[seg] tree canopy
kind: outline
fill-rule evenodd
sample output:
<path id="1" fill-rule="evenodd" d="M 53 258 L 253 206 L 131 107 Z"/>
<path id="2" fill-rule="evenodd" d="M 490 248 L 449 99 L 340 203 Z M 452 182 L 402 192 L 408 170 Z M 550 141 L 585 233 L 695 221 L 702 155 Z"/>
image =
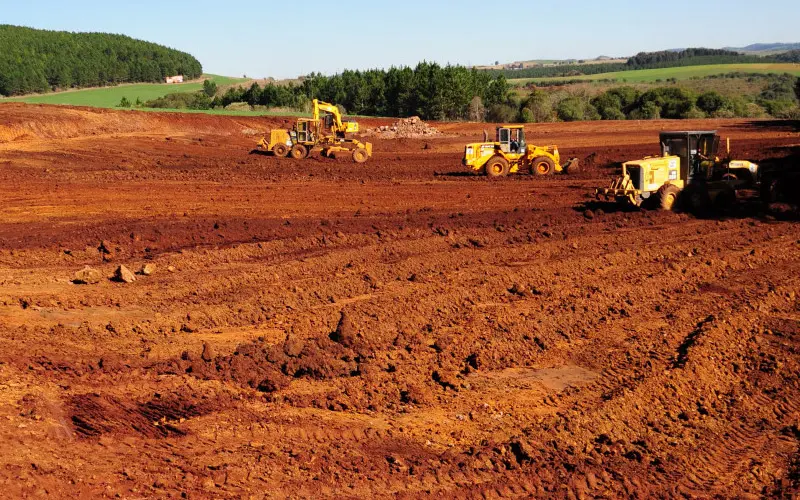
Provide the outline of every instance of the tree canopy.
<path id="1" fill-rule="evenodd" d="M 0 24 L 0 95 L 16 95 L 60 89 L 109 85 L 131 82 L 157 82 L 168 76 L 181 74 L 189 78 L 198 78 L 202 73 L 202 64 L 190 54 L 153 43 L 138 40 L 122 35 L 99 33 L 77 33 L 43 30 Z"/>

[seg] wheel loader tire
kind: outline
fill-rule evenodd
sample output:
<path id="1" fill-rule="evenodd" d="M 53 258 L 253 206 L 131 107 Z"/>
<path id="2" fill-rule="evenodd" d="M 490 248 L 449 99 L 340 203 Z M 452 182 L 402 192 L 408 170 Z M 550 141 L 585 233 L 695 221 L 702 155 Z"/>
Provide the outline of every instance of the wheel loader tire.
<path id="1" fill-rule="evenodd" d="M 368 160 L 369 156 L 368 151 L 364 148 L 358 148 L 353 151 L 352 156 L 354 162 L 360 164 L 364 163 Z"/>
<path id="2" fill-rule="evenodd" d="M 305 159 L 308 155 L 308 149 L 301 144 L 295 144 L 292 148 L 290 153 L 292 158 L 297 159 Z"/>
<path id="3" fill-rule="evenodd" d="M 485 171 L 487 176 L 494 178 L 507 176 L 509 172 L 510 168 L 508 161 L 504 158 L 500 156 L 494 156 L 489 160 L 485 166 Z"/>
<path id="4" fill-rule="evenodd" d="M 670 184 L 665 184 L 657 191 L 658 199 L 658 209 L 666 211 L 672 211 L 677 209 L 678 205 L 677 201 L 681 190 L 677 186 Z"/>
<path id="5" fill-rule="evenodd" d="M 534 159 L 531 167 L 532 173 L 537 176 L 543 176 L 552 175 L 555 170 L 555 162 L 551 159 L 545 156 L 541 156 Z"/>
<path id="6" fill-rule="evenodd" d="M 272 150 L 276 157 L 285 157 L 289 154 L 290 148 L 285 144 L 276 144 L 272 149 Z"/>

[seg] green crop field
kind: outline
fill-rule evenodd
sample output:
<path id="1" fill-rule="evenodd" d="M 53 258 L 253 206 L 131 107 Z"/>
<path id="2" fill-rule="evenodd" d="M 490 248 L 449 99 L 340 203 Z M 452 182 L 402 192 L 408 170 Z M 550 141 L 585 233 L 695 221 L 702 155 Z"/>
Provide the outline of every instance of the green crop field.
<path id="1" fill-rule="evenodd" d="M 608 79 L 614 79 L 620 82 L 624 81 L 633 83 L 642 82 L 652 82 L 674 78 L 678 80 L 685 80 L 693 78 L 700 78 L 713 75 L 737 72 L 750 73 L 789 73 L 795 76 L 800 76 L 800 64 L 781 63 L 771 64 L 736 64 L 693 66 L 613 72 L 590 75 L 562 77 L 515 79 L 508 80 L 514 85 L 524 85 L 530 82 L 540 82 L 574 80 L 594 81 Z"/>
<path id="2" fill-rule="evenodd" d="M 139 98 L 142 102 L 162 97 L 166 94 L 184 92 L 194 92 L 202 89 L 202 81 L 208 79 L 214 82 L 219 86 L 229 85 L 248 81 L 248 79 L 227 77 L 215 75 L 204 75 L 200 81 L 180 84 L 145 83 L 135 84 L 123 84 L 118 86 L 72 90 L 47 94 L 25 96 L 5 99 L 0 99 L 0 102 L 17 102 L 100 107 L 105 108 L 113 108 L 119 104 L 123 96 L 133 103 Z"/>

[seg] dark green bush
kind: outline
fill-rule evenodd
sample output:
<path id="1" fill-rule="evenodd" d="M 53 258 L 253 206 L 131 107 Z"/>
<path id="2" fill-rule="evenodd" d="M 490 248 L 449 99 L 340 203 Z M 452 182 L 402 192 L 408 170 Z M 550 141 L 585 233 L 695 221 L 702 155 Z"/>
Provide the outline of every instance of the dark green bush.
<path id="1" fill-rule="evenodd" d="M 696 104 L 699 109 L 708 114 L 712 114 L 727 106 L 727 100 L 717 92 L 713 91 L 709 91 L 699 96 Z"/>

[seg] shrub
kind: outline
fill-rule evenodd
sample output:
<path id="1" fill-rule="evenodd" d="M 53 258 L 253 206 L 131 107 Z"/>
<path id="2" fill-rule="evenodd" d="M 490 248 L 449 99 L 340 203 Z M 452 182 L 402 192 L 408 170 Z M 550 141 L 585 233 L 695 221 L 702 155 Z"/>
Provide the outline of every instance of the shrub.
<path id="1" fill-rule="evenodd" d="M 217 85 L 215 82 L 208 80 L 204 80 L 203 85 L 203 92 L 209 97 L 214 97 L 217 91 Z"/>
<path id="2" fill-rule="evenodd" d="M 755 103 L 748 103 L 745 108 L 745 117 L 752 118 L 764 118 L 767 114 L 764 108 L 759 105 Z"/>
<path id="3" fill-rule="evenodd" d="M 201 110 L 210 109 L 212 100 L 202 91 L 191 93 L 174 93 L 152 100 L 145 102 L 144 106 L 149 108 L 172 109 L 186 109 Z"/>
<path id="4" fill-rule="evenodd" d="M 469 104 L 468 115 L 469 120 L 476 122 L 481 122 L 485 119 L 486 111 L 480 96 L 474 96 Z"/>
<path id="5" fill-rule="evenodd" d="M 560 101 L 556 107 L 556 113 L 559 119 L 563 121 L 568 121 L 595 120 L 600 119 L 600 116 L 595 108 L 585 98 L 577 96 L 570 96 Z"/>
<path id="6" fill-rule="evenodd" d="M 784 109 L 780 111 L 776 117 L 782 119 L 796 120 L 800 120 L 800 107 L 794 106 L 796 107 Z"/>
<path id="7" fill-rule="evenodd" d="M 521 114 L 524 109 L 529 110 L 532 116 L 532 122 L 541 123 L 550 122 L 554 121 L 553 98 L 555 94 L 537 89 L 534 89 L 527 98 L 521 102 Z"/>
<path id="8" fill-rule="evenodd" d="M 718 93 L 714 91 L 709 91 L 699 96 L 696 104 L 699 109 L 708 114 L 712 114 L 726 106 L 726 99 Z"/>
<path id="9" fill-rule="evenodd" d="M 488 109 L 486 117 L 488 121 L 498 123 L 506 123 L 513 122 L 517 115 L 517 111 L 512 107 L 506 104 L 493 104 Z"/>
<path id="10" fill-rule="evenodd" d="M 685 114 L 685 118 L 690 119 L 702 119 L 707 117 L 706 113 L 694 106 Z"/>
<path id="11" fill-rule="evenodd" d="M 520 113 L 520 122 L 525 123 L 532 123 L 535 121 L 535 117 L 533 112 L 532 112 L 530 108 L 524 107 L 523 107 Z"/>
<path id="12" fill-rule="evenodd" d="M 123 96 L 121 99 L 119 105 L 118 103 L 118 107 L 125 108 L 129 108 L 131 107 L 131 103 L 128 99 L 127 97 Z"/>
<path id="13" fill-rule="evenodd" d="M 655 102 L 649 101 L 644 103 L 639 107 L 633 110 L 629 115 L 631 119 L 642 120 L 646 120 L 661 119 L 661 109 Z"/>
<path id="14" fill-rule="evenodd" d="M 694 106 L 694 101 L 684 89 L 675 87 L 661 87 L 651 90 L 641 95 L 637 103 L 636 108 L 641 109 L 650 102 L 660 109 L 659 114 L 661 118 L 674 119 L 678 119 L 685 118 Z M 649 106 L 646 115 L 652 112 L 654 108 Z"/>
<path id="15" fill-rule="evenodd" d="M 709 117 L 716 118 L 733 118 L 741 116 L 736 114 L 732 109 L 725 108 L 714 111 Z"/>

